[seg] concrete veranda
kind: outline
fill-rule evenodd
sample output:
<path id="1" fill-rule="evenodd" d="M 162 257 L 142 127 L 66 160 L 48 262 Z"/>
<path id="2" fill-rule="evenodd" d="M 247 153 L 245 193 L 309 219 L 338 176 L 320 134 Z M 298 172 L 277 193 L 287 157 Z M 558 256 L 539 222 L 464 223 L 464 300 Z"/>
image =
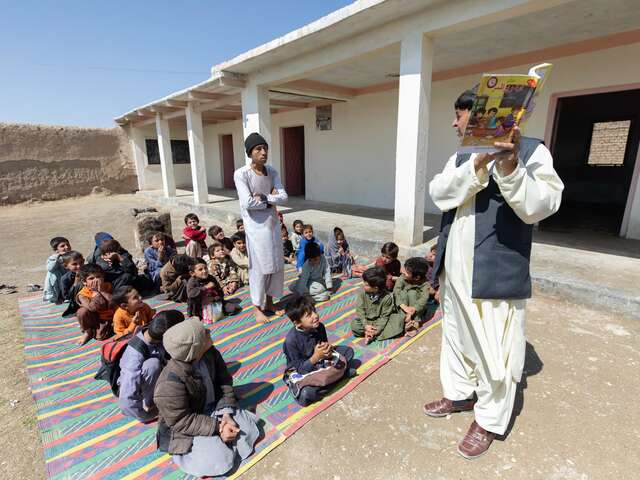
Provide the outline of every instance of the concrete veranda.
<path id="1" fill-rule="evenodd" d="M 531 271 L 533 282 L 542 289 L 562 295 L 577 302 L 606 308 L 640 317 L 640 295 L 636 286 L 640 283 L 640 241 L 589 232 L 552 232 L 535 230 L 532 250 Z M 299 197 L 290 197 L 287 205 L 279 208 L 290 231 L 294 220 L 298 218 L 313 225 L 317 238 L 326 243 L 334 227 L 339 226 L 344 230 L 353 252 L 370 258 L 379 255 L 381 245 L 393 238 L 393 210 L 310 201 Z M 180 189 L 175 197 L 165 198 L 162 191 L 139 191 L 136 196 L 149 200 L 155 205 L 193 212 L 207 219 L 235 229 L 235 219 L 239 218 L 239 206 L 235 190 L 209 189 L 209 204 L 194 205 L 192 191 Z M 440 216 L 426 214 L 423 243 L 412 248 L 401 248 L 401 257 L 423 255 L 437 240 Z M 173 217 L 174 229 L 181 227 L 181 218 Z"/>

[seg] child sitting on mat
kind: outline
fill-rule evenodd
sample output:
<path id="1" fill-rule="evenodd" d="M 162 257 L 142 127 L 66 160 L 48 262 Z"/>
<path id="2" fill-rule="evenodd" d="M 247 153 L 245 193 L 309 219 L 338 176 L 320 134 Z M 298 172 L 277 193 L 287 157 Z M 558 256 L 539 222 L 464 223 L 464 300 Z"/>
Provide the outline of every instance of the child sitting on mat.
<path id="1" fill-rule="evenodd" d="M 248 270 L 249 260 L 246 245 L 246 237 L 244 231 L 239 231 L 231 237 L 235 248 L 232 250 L 230 255 L 238 270 L 238 274 L 240 279 L 244 285 L 248 285 L 249 281 L 249 277 Z"/>
<path id="2" fill-rule="evenodd" d="M 154 316 L 147 328 L 143 329 L 130 339 L 120 361 L 119 392 L 118 402 L 123 414 L 135 418 L 141 422 L 146 423 L 155 419 L 158 412 L 153 400 L 155 385 L 160 373 L 167 362 L 167 354 L 162 344 L 163 335 L 168 329 L 184 320 L 184 315 L 178 310 L 165 310 Z"/>
<path id="3" fill-rule="evenodd" d="M 349 346 L 334 346 L 328 342 L 325 326 L 321 323 L 312 298 L 308 296 L 299 296 L 288 305 L 286 313 L 294 325 L 286 336 L 283 346 L 283 351 L 286 358 L 286 368 L 283 379 L 289 390 L 300 405 L 306 406 L 320 399 L 330 391 L 336 383 L 346 375 L 351 376 L 355 375 L 355 370 L 349 368 L 349 363 L 353 359 L 354 353 Z"/>
<path id="4" fill-rule="evenodd" d="M 178 302 L 187 302 L 186 289 L 186 283 L 190 277 L 189 268 L 193 263 L 194 259 L 188 255 L 184 254 L 177 254 L 168 261 L 162 268 L 160 272 L 161 283 L 160 288 L 161 292 L 165 293 L 167 299 Z"/>
<path id="5" fill-rule="evenodd" d="M 292 292 L 299 295 L 309 294 L 316 302 L 327 301 L 330 297 L 330 291 L 333 287 L 333 283 L 330 270 L 326 259 L 322 254 L 319 246 L 315 243 L 307 243 L 305 246 L 305 256 L 306 260 L 302 268 L 299 278 L 291 287 Z"/>
<path id="6" fill-rule="evenodd" d="M 115 291 L 113 295 L 113 304 L 118 305 L 113 318 L 113 325 L 114 333 L 119 336 L 125 335 L 132 332 L 138 327 L 142 327 L 148 324 L 156 313 L 149 305 L 143 302 L 139 293 L 135 288 L 128 286 Z"/>
<path id="7" fill-rule="evenodd" d="M 401 311 L 405 313 L 405 332 L 407 336 L 415 336 L 427 312 L 427 305 L 429 298 L 429 285 L 427 281 L 427 277 L 428 265 L 426 259 L 419 257 L 413 257 L 406 260 L 404 266 L 404 273 L 397 279 L 393 292 L 396 304 Z"/>
<path id="8" fill-rule="evenodd" d="M 208 272 L 206 261 L 198 257 L 190 267 L 190 278 L 187 283 L 188 311 L 188 315 L 200 318 L 203 324 L 210 325 L 221 318 L 226 314 L 233 314 L 240 310 L 239 305 L 225 302 L 223 290 L 215 278 Z"/>
<path id="9" fill-rule="evenodd" d="M 66 272 L 61 278 L 59 283 L 62 299 L 65 301 L 71 300 L 76 295 L 79 290 L 78 286 L 81 285 L 77 274 L 84 263 L 84 259 L 81 253 L 74 251 L 70 251 L 62 255 L 61 260 Z"/>
<path id="10" fill-rule="evenodd" d="M 303 228 L 304 224 L 302 220 L 295 220 L 293 223 L 293 231 L 291 234 L 290 239 L 292 243 L 294 249 L 296 253 L 299 249 L 301 240 L 303 236 Z"/>
<path id="11" fill-rule="evenodd" d="M 401 273 L 401 264 L 398 258 L 399 252 L 399 248 L 394 242 L 389 242 L 384 244 L 381 250 L 381 255 L 375 260 L 375 266 L 379 266 L 383 268 L 386 274 L 386 287 L 388 291 L 392 291 L 394 287 L 395 282 Z"/>
<path id="12" fill-rule="evenodd" d="M 207 233 L 205 228 L 199 225 L 199 217 L 191 212 L 184 217 L 185 226 L 182 233 L 182 237 L 185 243 L 185 253 L 193 258 L 200 258 L 206 251 L 207 246 L 205 242 Z"/>
<path id="13" fill-rule="evenodd" d="M 172 247 L 166 244 L 166 234 L 159 232 L 155 232 L 149 236 L 149 245 L 144 251 L 144 256 L 147 267 L 147 273 L 155 285 L 159 287 L 161 283 L 160 274 L 162 268 L 176 252 Z"/>
<path id="14" fill-rule="evenodd" d="M 284 262 L 287 264 L 296 264 L 296 257 L 294 248 L 292 243 L 289 237 L 287 229 L 285 225 L 281 225 L 281 237 L 283 246 L 283 250 Z"/>
<path id="15" fill-rule="evenodd" d="M 208 233 L 212 240 L 221 243 L 224 247 L 228 254 L 234 247 L 233 243 L 230 238 L 225 237 L 223 229 L 219 225 L 215 225 L 209 228 Z"/>
<path id="16" fill-rule="evenodd" d="M 357 301 L 356 316 L 351 323 L 351 328 L 355 336 L 364 338 L 367 344 L 377 340 L 384 340 L 401 335 L 405 330 L 404 314 L 398 313 L 393 294 L 386 289 L 387 274 L 382 267 L 371 267 L 362 274 L 363 288 L 358 294 Z"/>
<path id="17" fill-rule="evenodd" d="M 330 268 L 332 273 L 338 273 L 342 274 L 343 278 L 351 278 L 352 274 L 352 268 L 354 261 L 354 257 L 350 251 L 348 242 L 342 229 L 338 227 L 335 227 L 329 241 L 326 256 Z"/>
<path id="18" fill-rule="evenodd" d="M 50 245 L 54 253 L 48 257 L 46 264 L 47 273 L 45 278 L 44 285 L 43 299 L 44 301 L 58 304 L 64 302 L 60 290 L 60 280 L 67 270 L 63 266 L 61 256 L 70 251 L 71 249 L 69 241 L 64 237 L 55 237 L 50 240 Z"/>
<path id="19" fill-rule="evenodd" d="M 209 253 L 210 259 L 208 263 L 208 270 L 210 274 L 214 276 L 223 290 L 224 295 L 230 295 L 236 292 L 239 287 L 242 286 L 237 270 L 237 268 L 224 247 L 221 242 L 215 241 L 209 246 Z"/>
<path id="20" fill-rule="evenodd" d="M 112 300 L 112 285 L 104 280 L 104 271 L 97 264 L 86 264 L 81 267 L 78 273 L 82 286 L 76 297 L 76 301 L 79 307 L 76 313 L 83 335 L 78 342 L 79 345 L 84 345 L 94 338 L 98 340 L 105 340 L 113 335 L 112 321 L 115 309 Z"/>
<path id="21" fill-rule="evenodd" d="M 297 253 L 297 258 L 296 267 L 300 272 L 306 260 L 305 253 L 305 246 L 310 243 L 314 243 L 318 245 L 320 249 L 320 253 L 324 255 L 324 248 L 323 244 L 314 237 L 314 231 L 312 225 L 303 225 L 303 235 L 301 239 Z"/>
<path id="22" fill-rule="evenodd" d="M 427 274 L 427 280 L 429 283 L 429 304 L 438 304 L 440 299 L 439 294 L 439 279 L 434 274 L 434 268 L 433 268 L 437 253 L 437 245 L 434 244 L 430 249 L 425 256 L 425 258 L 429 266 Z"/>

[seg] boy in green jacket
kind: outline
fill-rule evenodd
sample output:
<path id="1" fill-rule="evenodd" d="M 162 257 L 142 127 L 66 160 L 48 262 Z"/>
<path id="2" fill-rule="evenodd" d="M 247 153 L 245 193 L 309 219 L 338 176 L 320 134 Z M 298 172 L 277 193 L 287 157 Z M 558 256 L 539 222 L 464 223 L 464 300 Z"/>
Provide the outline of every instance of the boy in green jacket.
<path id="1" fill-rule="evenodd" d="M 428 264 L 424 258 L 416 257 L 407 259 L 404 265 L 404 272 L 396 282 L 393 292 L 396 304 L 400 310 L 404 313 L 405 331 L 408 336 L 415 336 L 419 327 L 427 312 L 427 305 L 429 298 L 429 284 L 427 280 Z"/>
<path id="2" fill-rule="evenodd" d="M 351 328 L 355 336 L 364 337 L 367 344 L 375 340 L 384 340 L 401 335 L 405 330 L 404 314 L 397 309 L 393 294 L 386 290 L 386 273 L 382 267 L 371 267 L 364 272 L 362 276 L 364 289 L 358 293 L 357 317 L 352 320 Z"/>

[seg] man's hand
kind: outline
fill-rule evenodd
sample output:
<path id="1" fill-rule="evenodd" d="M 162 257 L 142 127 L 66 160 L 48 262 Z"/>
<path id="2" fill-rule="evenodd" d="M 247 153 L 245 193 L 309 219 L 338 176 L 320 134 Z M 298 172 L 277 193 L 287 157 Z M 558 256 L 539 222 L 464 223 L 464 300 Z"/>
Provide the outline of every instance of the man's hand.
<path id="1" fill-rule="evenodd" d="M 520 140 L 521 136 L 519 128 L 515 126 L 512 132 L 510 143 L 500 142 L 495 142 L 495 146 L 502 151 L 494 154 L 493 155 L 495 162 L 495 166 L 501 176 L 507 176 L 513 172 L 517 166 Z"/>

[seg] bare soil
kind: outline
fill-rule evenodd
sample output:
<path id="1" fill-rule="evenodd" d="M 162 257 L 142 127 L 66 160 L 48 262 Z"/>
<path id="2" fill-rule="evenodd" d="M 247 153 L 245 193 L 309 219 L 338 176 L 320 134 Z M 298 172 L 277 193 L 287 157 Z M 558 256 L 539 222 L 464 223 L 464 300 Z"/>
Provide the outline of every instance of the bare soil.
<path id="1" fill-rule="evenodd" d="M 386 365 L 341 401 L 318 416 L 252 468 L 243 478 L 278 479 L 320 478 L 373 480 L 498 478 L 528 480 L 636 479 L 640 456 L 636 445 L 640 436 L 640 417 L 635 400 L 640 394 L 637 374 L 640 363 L 640 322 L 603 310 L 594 310 L 549 296 L 536 295 L 528 304 L 527 330 L 529 343 L 525 379 L 521 385 L 511 430 L 504 440 L 496 441 L 487 455 L 473 462 L 466 461 L 455 453 L 455 446 L 473 419 L 471 414 L 457 414 L 448 419 L 429 419 L 421 413 L 422 404 L 440 396 L 439 369 L 440 329 L 435 329 Z M 0 283 L 17 285 L 20 294 L 0 295 L 0 460 L 0 478 L 25 479 L 44 479 L 44 464 L 40 435 L 36 428 L 34 403 L 27 386 L 23 349 L 23 333 L 17 310 L 17 298 L 24 295 L 27 283 L 43 283 L 49 238 L 60 234 L 69 237 L 73 248 L 86 254 L 92 250 L 94 231 L 108 231 L 133 251 L 133 221 L 128 208 L 150 204 L 130 194 L 110 197 L 90 197 L 0 208 L 0 244 L 2 248 Z M 180 231 L 182 211 L 173 211 L 174 232 Z"/>

